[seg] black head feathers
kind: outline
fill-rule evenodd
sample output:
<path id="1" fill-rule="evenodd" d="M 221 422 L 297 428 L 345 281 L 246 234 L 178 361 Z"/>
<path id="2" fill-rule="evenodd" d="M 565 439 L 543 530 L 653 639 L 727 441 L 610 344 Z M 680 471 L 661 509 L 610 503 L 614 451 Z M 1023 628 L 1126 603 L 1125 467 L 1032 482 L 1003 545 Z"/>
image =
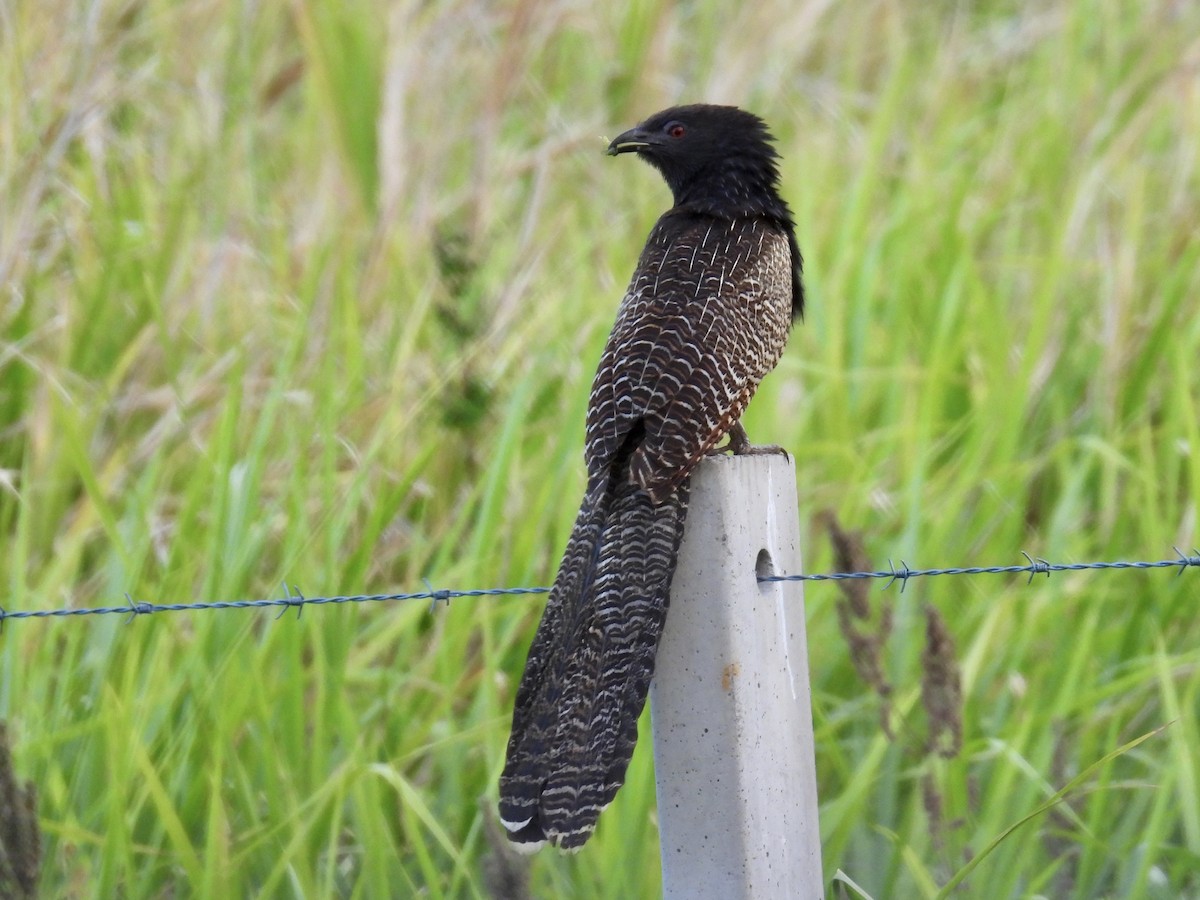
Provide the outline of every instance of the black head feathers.
<path id="1" fill-rule="evenodd" d="M 773 145 L 773 138 L 763 120 L 751 113 L 735 107 L 698 104 L 670 108 L 657 113 L 613 140 L 608 149 L 610 155 L 632 151 L 659 169 L 672 192 L 677 206 L 706 207 L 715 214 L 770 214 L 779 205 L 777 155 Z"/>

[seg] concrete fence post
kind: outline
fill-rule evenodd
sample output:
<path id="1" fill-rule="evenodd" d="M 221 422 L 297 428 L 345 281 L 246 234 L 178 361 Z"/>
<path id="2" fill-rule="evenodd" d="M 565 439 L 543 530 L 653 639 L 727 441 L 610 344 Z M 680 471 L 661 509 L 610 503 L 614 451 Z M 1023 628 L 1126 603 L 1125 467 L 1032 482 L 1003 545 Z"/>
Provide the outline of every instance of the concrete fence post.
<path id="1" fill-rule="evenodd" d="M 652 719 L 662 856 L 664 898 L 778 899 L 817 900 L 824 897 L 802 582 L 757 583 L 757 574 L 801 573 L 794 465 L 780 455 L 706 459 L 692 477 L 690 506 L 651 692 Z"/>

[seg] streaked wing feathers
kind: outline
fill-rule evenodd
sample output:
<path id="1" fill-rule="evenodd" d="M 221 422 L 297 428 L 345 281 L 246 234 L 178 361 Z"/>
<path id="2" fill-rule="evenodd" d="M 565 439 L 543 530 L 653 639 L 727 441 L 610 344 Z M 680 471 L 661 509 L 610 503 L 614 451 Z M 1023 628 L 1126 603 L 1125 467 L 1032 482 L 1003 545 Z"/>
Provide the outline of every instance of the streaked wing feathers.
<path id="1" fill-rule="evenodd" d="M 632 476 L 658 500 L 671 492 L 736 423 L 761 379 L 778 362 L 791 322 L 792 272 L 788 237 L 759 218 L 730 222 L 672 211 L 662 217 L 652 233 L 624 299 L 593 385 L 587 425 L 587 455 L 591 477 L 606 469 L 628 432 L 641 420 L 647 433 L 631 462 Z"/>

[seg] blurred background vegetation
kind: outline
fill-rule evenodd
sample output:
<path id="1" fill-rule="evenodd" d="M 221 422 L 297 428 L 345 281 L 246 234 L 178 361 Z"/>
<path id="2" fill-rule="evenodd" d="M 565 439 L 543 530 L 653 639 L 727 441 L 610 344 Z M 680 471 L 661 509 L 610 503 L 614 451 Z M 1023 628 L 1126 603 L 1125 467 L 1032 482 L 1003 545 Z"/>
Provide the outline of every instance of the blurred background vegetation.
<path id="1" fill-rule="evenodd" d="M 755 4 L 512 2 L 0 2 L 0 604 L 9 609 L 278 596 L 283 581 L 313 593 L 548 584 L 582 492 L 582 421 L 592 370 L 646 232 L 670 199 L 657 174 L 631 160 L 602 158 L 603 140 L 673 102 L 731 102 L 761 113 L 775 129 L 807 266 L 811 311 L 744 419 L 753 438 L 794 450 L 809 572 L 837 566 L 820 511 L 832 510 L 875 564 L 976 565 L 1020 563 L 1022 550 L 1058 561 L 1167 557 L 1200 543 L 1200 5 L 1188 2 L 763 1 Z M 512 696 L 542 600 L 520 597 L 456 601 L 432 616 L 426 603 L 309 608 L 299 619 L 245 611 L 7 622 L 0 636 L 0 719 L 8 720 L 14 770 L 37 786 L 46 897 L 431 896 L 652 897 L 660 890 L 651 758 L 644 744 L 622 793 L 580 855 L 540 854 L 525 870 L 496 851 L 492 811 Z M 1154 572 L 930 580 L 850 599 L 825 584 L 807 590 L 825 864 L 877 898 L 934 897 L 1011 826 L 1024 820 L 953 889 L 957 897 L 1200 897 L 1200 574 Z"/>

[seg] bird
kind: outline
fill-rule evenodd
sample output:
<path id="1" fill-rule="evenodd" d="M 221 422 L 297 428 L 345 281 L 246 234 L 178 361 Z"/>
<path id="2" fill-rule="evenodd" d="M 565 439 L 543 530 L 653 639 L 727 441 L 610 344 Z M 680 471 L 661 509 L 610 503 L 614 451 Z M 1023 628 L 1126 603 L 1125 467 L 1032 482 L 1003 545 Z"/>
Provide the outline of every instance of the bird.
<path id="1" fill-rule="evenodd" d="M 780 193 L 779 155 L 765 120 L 739 107 L 695 103 L 662 110 L 610 141 L 607 155 L 634 154 L 660 171 L 674 202 L 651 229 L 601 357 L 588 402 L 585 437 L 586 489 L 516 693 L 505 763 L 499 782 L 499 817 L 516 849 L 531 852 L 548 843 L 564 850 L 578 850 L 593 833 L 599 816 L 623 784 L 653 672 L 688 507 L 690 475 L 701 460 L 712 453 L 782 452 L 778 447 L 753 447 L 739 420 L 760 382 L 779 360 L 793 324 L 804 314 L 803 266 L 793 214 Z"/>

